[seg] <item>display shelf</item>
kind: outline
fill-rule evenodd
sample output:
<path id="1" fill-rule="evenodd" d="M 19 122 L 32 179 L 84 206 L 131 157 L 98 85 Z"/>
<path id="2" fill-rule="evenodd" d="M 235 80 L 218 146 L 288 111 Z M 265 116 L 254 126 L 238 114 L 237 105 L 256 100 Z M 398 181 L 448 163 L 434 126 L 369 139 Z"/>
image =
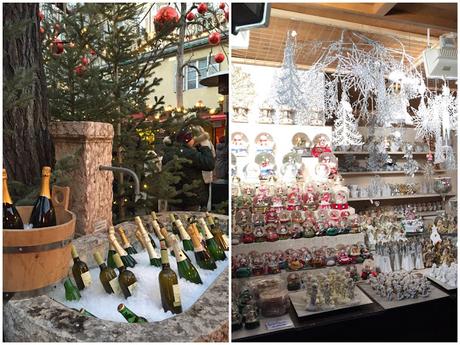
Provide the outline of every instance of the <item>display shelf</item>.
<path id="1" fill-rule="evenodd" d="M 351 233 L 334 236 L 319 236 L 308 238 L 304 238 L 280 240 L 273 242 L 257 242 L 245 244 L 243 243 L 235 245 L 232 245 L 232 255 L 243 254 L 247 254 L 252 251 L 255 250 L 259 252 L 273 252 L 277 250 L 295 249 L 299 249 L 303 247 L 320 247 L 324 245 L 334 247 L 338 244 L 351 245 L 360 242 L 364 242 L 364 232 L 359 233 Z"/>
<path id="2" fill-rule="evenodd" d="M 279 330 L 284 330 L 291 329 L 295 327 L 292 319 L 289 313 L 278 317 L 260 317 L 260 326 L 254 329 L 250 329 L 242 328 L 238 330 L 232 332 L 232 340 L 244 339 L 250 337 L 259 336 L 270 333 L 270 334 Z M 281 325 L 277 328 L 272 326 L 275 322 Z"/>
<path id="3" fill-rule="evenodd" d="M 417 212 L 415 213 L 417 217 L 429 217 L 441 215 L 444 211 L 445 210 L 438 210 L 436 211 L 431 211 Z M 402 215 L 399 215 L 398 218 L 403 219 L 406 217 Z"/>
<path id="4" fill-rule="evenodd" d="M 369 155 L 369 152 L 367 151 L 333 151 L 334 155 Z M 400 155 L 402 156 L 406 153 L 404 152 L 395 151 L 393 152 L 387 152 L 388 155 Z M 413 155 L 426 155 L 430 153 L 431 152 L 412 152 Z"/>
<path id="5" fill-rule="evenodd" d="M 367 171 L 347 172 L 340 172 L 340 173 L 343 177 L 350 176 L 371 175 L 405 175 L 404 169 L 400 171 Z M 434 170 L 435 173 L 444 173 L 448 170 Z M 423 171 L 418 171 L 414 174 L 423 174 Z"/>
<path id="6" fill-rule="evenodd" d="M 435 198 L 435 197 L 439 198 L 443 197 L 439 194 L 413 194 L 411 195 L 404 195 L 380 197 L 375 197 L 369 198 L 371 197 L 361 198 L 352 198 L 348 199 L 348 202 L 369 201 L 380 200 L 407 199 L 428 198 Z M 451 193 L 447 194 L 446 193 L 446 197 L 452 197 L 456 195 L 457 194 Z"/>

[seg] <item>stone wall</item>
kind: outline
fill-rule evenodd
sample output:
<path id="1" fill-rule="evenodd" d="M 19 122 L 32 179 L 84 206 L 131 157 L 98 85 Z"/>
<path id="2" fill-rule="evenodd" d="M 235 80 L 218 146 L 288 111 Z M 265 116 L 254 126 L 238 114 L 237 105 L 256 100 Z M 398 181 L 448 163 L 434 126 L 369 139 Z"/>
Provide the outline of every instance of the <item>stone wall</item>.
<path id="1" fill-rule="evenodd" d="M 112 165 L 112 148 L 114 132 L 113 126 L 108 123 L 63 121 L 50 123 L 50 131 L 55 147 L 56 161 L 68 155 L 75 155 L 79 165 L 71 174 L 71 182 L 69 186 L 71 190 L 70 210 L 77 214 L 76 234 L 85 234 L 94 232 L 96 228 L 105 229 L 112 224 L 112 211 L 113 193 L 112 189 L 113 175 L 112 171 L 99 171 L 99 165 Z"/>

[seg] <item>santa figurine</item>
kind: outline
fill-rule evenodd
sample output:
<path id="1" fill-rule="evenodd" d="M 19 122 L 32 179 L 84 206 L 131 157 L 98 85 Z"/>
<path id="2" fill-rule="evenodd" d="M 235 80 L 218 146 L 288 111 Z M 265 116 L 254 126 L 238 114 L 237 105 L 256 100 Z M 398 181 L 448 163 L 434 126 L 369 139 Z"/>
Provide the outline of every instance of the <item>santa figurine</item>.
<path id="1" fill-rule="evenodd" d="M 318 134 L 314 139 L 314 145 L 311 151 L 312 155 L 312 156 L 317 157 L 321 154 L 325 152 L 332 152 L 329 141 L 328 137 L 324 134 Z"/>

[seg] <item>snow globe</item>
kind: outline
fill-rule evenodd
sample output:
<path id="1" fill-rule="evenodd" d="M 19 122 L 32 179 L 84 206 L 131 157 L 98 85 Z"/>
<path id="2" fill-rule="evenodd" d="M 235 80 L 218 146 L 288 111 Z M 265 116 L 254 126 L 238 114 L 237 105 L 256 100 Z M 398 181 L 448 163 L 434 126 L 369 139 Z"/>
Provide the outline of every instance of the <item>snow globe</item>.
<path id="1" fill-rule="evenodd" d="M 273 117 L 274 119 L 274 109 L 271 105 L 267 104 L 263 104 L 259 109 L 260 109 L 260 114 L 258 119 L 258 123 L 263 124 L 273 124 L 274 122 Z"/>
<path id="2" fill-rule="evenodd" d="M 251 224 L 252 220 L 252 213 L 247 209 L 241 209 L 237 211 L 235 215 L 236 224 L 243 226 L 249 224 Z"/>
<path id="3" fill-rule="evenodd" d="M 256 155 L 255 159 L 255 163 L 259 165 L 259 179 L 262 180 L 266 180 L 271 176 L 275 175 L 276 166 L 275 164 L 275 160 L 274 156 L 270 153 L 260 153 Z"/>
<path id="4" fill-rule="evenodd" d="M 254 226 L 264 226 L 265 224 L 265 217 L 263 213 L 255 212 L 257 213 L 253 213 L 252 218 L 252 222 Z"/>
<path id="5" fill-rule="evenodd" d="M 317 163 L 314 170 L 315 174 L 315 180 L 322 182 L 324 182 L 328 181 L 331 171 L 328 164 L 326 163 Z"/>
<path id="6" fill-rule="evenodd" d="M 280 170 L 283 182 L 287 184 L 294 183 L 299 179 L 303 179 L 302 159 L 300 155 L 295 152 L 290 152 L 283 157 L 283 163 Z"/>
<path id="7" fill-rule="evenodd" d="M 272 153 L 274 150 L 275 144 L 271 135 L 267 133 L 261 133 L 259 134 L 258 134 L 255 140 L 255 149 L 257 153 L 264 152 Z"/>
<path id="8" fill-rule="evenodd" d="M 309 150 L 309 149 L 311 145 L 311 142 L 307 134 L 299 132 L 300 133 L 297 133 L 293 136 L 292 141 L 294 151 L 298 153 L 299 155 L 307 157 L 312 155 L 311 154 Z"/>
<path id="9" fill-rule="evenodd" d="M 287 222 L 283 222 L 283 223 L 278 224 L 277 230 L 278 238 L 281 240 L 285 240 L 290 238 L 290 233 Z"/>
<path id="10" fill-rule="evenodd" d="M 281 272 L 279 265 L 277 256 L 274 254 L 270 254 L 268 257 L 267 262 L 268 260 L 268 273 L 271 274 L 276 274 Z"/>
<path id="11" fill-rule="evenodd" d="M 313 139 L 313 147 L 311 151 L 313 157 L 319 157 L 320 154 L 324 152 L 332 152 L 331 147 L 331 142 L 329 138 L 326 134 L 320 134 L 316 135 Z"/>
<path id="12" fill-rule="evenodd" d="M 324 152 L 318 156 L 318 162 L 321 163 L 327 164 L 330 170 L 329 176 L 327 177 L 332 178 L 337 174 L 338 161 L 337 157 L 332 153 L 330 152 Z"/>
<path id="13" fill-rule="evenodd" d="M 237 157 L 246 157 L 248 154 L 248 149 L 249 143 L 247 138 L 246 135 L 240 132 L 236 132 L 232 134 L 231 148 L 231 152 Z"/>
<path id="14" fill-rule="evenodd" d="M 302 256 L 300 252 L 293 249 L 289 249 L 285 252 L 287 252 L 288 258 L 288 268 L 292 271 L 296 271 L 302 269 L 304 266 L 304 262 L 302 258 Z"/>
<path id="15" fill-rule="evenodd" d="M 302 199 L 305 211 L 306 210 L 312 210 L 312 211 L 316 210 L 319 202 L 319 196 L 313 183 L 308 183 L 305 188 L 305 190 L 303 194 L 302 195 Z"/>
<path id="16" fill-rule="evenodd" d="M 290 238 L 295 239 L 297 239 L 303 237 L 303 227 L 298 223 L 293 223 L 290 228 L 289 230 L 290 232 Z"/>
<path id="17" fill-rule="evenodd" d="M 286 106 L 282 106 L 280 109 L 280 118 L 279 123 L 283 125 L 292 125 L 294 122 L 294 116 L 295 110 L 291 108 Z"/>
<path id="18" fill-rule="evenodd" d="M 246 244 L 255 242 L 255 236 L 252 229 L 251 225 L 247 224 L 243 226 L 243 233 L 241 237 L 241 242 L 245 243 Z"/>
<path id="19" fill-rule="evenodd" d="M 332 191 L 328 183 L 322 183 L 319 190 L 320 198 L 319 197 L 320 202 L 319 207 L 322 209 L 326 209 L 331 208 L 332 198 Z"/>
<path id="20" fill-rule="evenodd" d="M 326 121 L 325 117 L 324 112 L 323 110 L 317 107 L 312 107 L 309 111 L 309 125 L 314 126 L 325 126 Z"/>
<path id="21" fill-rule="evenodd" d="M 279 238 L 278 234 L 277 233 L 277 228 L 276 224 L 268 224 L 265 226 L 266 234 L 266 241 L 271 242 L 277 241 Z"/>
<path id="22" fill-rule="evenodd" d="M 259 182 L 260 170 L 260 166 L 257 164 L 253 163 L 249 163 L 243 168 L 243 172 L 245 180 L 251 183 L 257 183 Z"/>

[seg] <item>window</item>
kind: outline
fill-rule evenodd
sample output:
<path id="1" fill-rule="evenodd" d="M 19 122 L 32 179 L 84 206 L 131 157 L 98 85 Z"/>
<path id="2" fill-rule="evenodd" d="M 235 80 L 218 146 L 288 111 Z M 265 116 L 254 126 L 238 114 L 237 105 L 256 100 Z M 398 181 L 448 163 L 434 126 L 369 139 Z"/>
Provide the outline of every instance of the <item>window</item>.
<path id="1" fill-rule="evenodd" d="M 189 90 L 204 87 L 199 84 L 199 80 L 205 77 L 218 72 L 219 70 L 219 64 L 213 63 L 209 64 L 207 59 L 213 59 L 210 57 L 207 57 L 191 61 L 186 67 L 184 71 L 184 90 Z M 200 75 L 198 75 L 198 70 L 199 72 Z"/>

